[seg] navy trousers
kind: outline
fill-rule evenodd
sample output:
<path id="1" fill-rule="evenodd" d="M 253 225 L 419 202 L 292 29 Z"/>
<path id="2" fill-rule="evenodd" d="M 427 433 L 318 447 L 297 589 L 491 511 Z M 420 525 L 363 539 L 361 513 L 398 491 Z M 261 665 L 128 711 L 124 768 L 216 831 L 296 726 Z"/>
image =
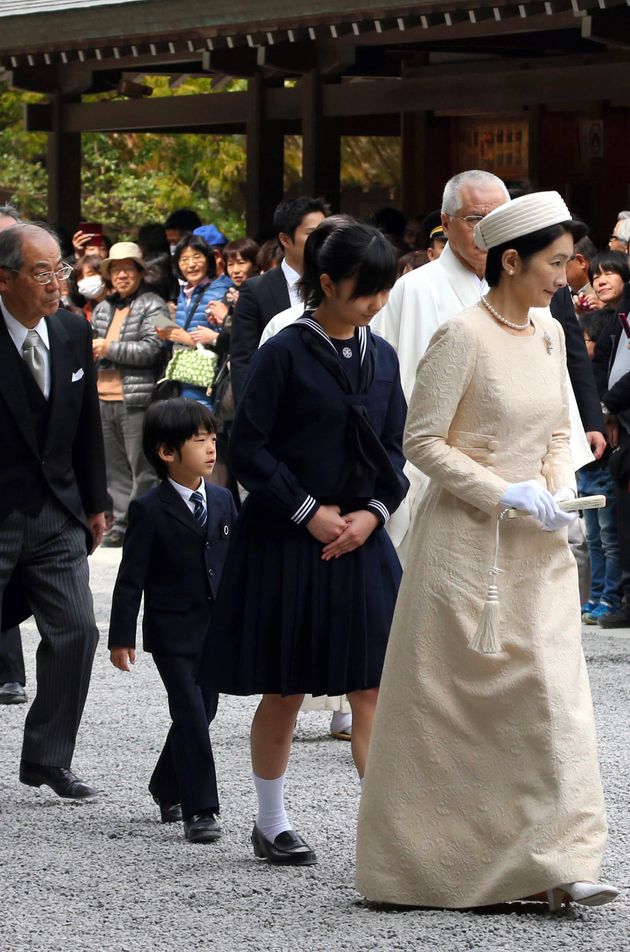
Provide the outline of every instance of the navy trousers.
<path id="1" fill-rule="evenodd" d="M 196 682 L 197 657 L 154 654 L 153 657 L 167 692 L 172 724 L 149 784 L 150 792 L 165 803 L 181 803 L 183 818 L 187 819 L 203 810 L 220 811 L 214 760 L 208 728 L 216 713 L 219 694 L 203 689 Z"/>

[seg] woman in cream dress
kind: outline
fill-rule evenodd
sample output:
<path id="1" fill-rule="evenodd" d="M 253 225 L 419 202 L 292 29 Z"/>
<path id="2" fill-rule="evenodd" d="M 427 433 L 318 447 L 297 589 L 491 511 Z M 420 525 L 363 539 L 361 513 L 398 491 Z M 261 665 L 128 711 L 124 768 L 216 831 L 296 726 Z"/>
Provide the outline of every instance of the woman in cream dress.
<path id="1" fill-rule="evenodd" d="M 530 317 L 529 307 L 545 307 L 554 291 L 566 283 L 565 264 L 573 249 L 571 216 L 557 192 L 524 196 L 493 211 L 476 226 L 476 243 L 489 249 L 487 277 L 491 286 L 488 298 L 441 326 L 420 364 L 407 418 L 405 455 L 432 480 L 412 525 L 409 552 L 391 632 L 361 801 L 357 853 L 357 889 L 370 900 L 404 905 L 461 908 L 506 902 L 540 894 L 556 909 L 566 898 L 593 905 L 612 900 L 618 891 L 597 882 L 607 835 L 589 685 L 582 650 L 577 570 L 566 539 L 569 516 L 559 511 L 556 501 L 574 495 L 563 332 L 557 322 L 545 316 Z M 470 648 L 482 618 L 489 582 L 498 585 L 500 650 L 484 654 Z M 491 577 L 498 513 L 512 506 L 531 514 L 499 522 L 498 575 Z"/>

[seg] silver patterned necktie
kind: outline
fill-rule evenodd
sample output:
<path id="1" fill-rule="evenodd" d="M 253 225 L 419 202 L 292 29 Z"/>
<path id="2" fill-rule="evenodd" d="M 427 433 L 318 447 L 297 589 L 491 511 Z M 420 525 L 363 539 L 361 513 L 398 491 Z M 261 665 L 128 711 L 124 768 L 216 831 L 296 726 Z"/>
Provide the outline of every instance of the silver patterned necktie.
<path id="1" fill-rule="evenodd" d="M 40 337 L 36 330 L 29 330 L 23 345 L 22 350 L 23 358 L 40 390 L 45 395 L 45 382 L 46 370 L 44 357 L 38 348 Z"/>
<path id="2" fill-rule="evenodd" d="M 206 526 L 207 518 L 207 512 L 202 495 L 199 491 L 195 491 L 191 494 L 190 499 L 193 503 L 194 507 L 194 515 L 202 527 Z"/>

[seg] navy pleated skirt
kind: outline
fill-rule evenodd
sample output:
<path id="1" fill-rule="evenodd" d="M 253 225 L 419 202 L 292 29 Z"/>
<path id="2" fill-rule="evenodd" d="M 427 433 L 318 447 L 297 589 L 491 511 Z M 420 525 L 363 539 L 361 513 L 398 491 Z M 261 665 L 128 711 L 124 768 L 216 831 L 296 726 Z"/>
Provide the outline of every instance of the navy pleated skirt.
<path id="1" fill-rule="evenodd" d="M 325 563 L 321 558 L 323 546 L 304 527 L 297 526 L 250 495 L 245 501 L 236 524 L 217 599 L 199 677 L 223 694 L 245 695 L 262 693 L 336 695 L 379 686 L 398 587 L 403 572 L 388 534 L 381 528 L 375 530 L 361 548 Z M 356 500 L 342 508 L 342 513 L 362 507 Z"/>

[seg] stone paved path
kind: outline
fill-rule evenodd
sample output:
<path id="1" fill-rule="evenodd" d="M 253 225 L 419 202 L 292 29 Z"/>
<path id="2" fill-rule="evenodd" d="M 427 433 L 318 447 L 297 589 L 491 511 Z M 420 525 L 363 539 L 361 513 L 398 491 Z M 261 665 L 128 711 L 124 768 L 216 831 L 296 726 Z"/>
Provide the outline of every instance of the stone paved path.
<path id="1" fill-rule="evenodd" d="M 630 952 L 630 639 L 621 632 L 584 635 L 596 709 L 611 833 L 604 874 L 623 889 L 619 902 L 605 908 L 552 916 L 531 905 L 513 913 L 389 912 L 369 910 L 353 889 L 353 845 L 359 792 L 348 745 L 327 737 L 328 714 L 300 716 L 287 788 L 291 816 L 319 854 L 320 865 L 302 870 L 267 868 L 253 859 L 248 842 L 255 806 L 248 764 L 248 727 L 256 700 L 223 698 L 213 732 L 223 809 L 224 838 L 213 846 L 188 845 L 177 826 L 161 826 L 145 785 L 168 724 L 162 686 L 148 657 L 141 655 L 134 671 L 127 677 L 110 666 L 105 648 L 109 600 L 119 553 L 102 549 L 91 562 L 98 622 L 102 635 L 75 762 L 77 772 L 103 790 L 98 802 L 82 805 L 64 804 L 19 784 L 16 773 L 26 705 L 0 708 L 0 952 L 237 952 L 241 950 L 317 952 L 332 950 L 434 950 L 438 952 L 530 952 Z M 31 691 L 37 638 L 33 625 L 26 625 L 24 637 Z"/>

